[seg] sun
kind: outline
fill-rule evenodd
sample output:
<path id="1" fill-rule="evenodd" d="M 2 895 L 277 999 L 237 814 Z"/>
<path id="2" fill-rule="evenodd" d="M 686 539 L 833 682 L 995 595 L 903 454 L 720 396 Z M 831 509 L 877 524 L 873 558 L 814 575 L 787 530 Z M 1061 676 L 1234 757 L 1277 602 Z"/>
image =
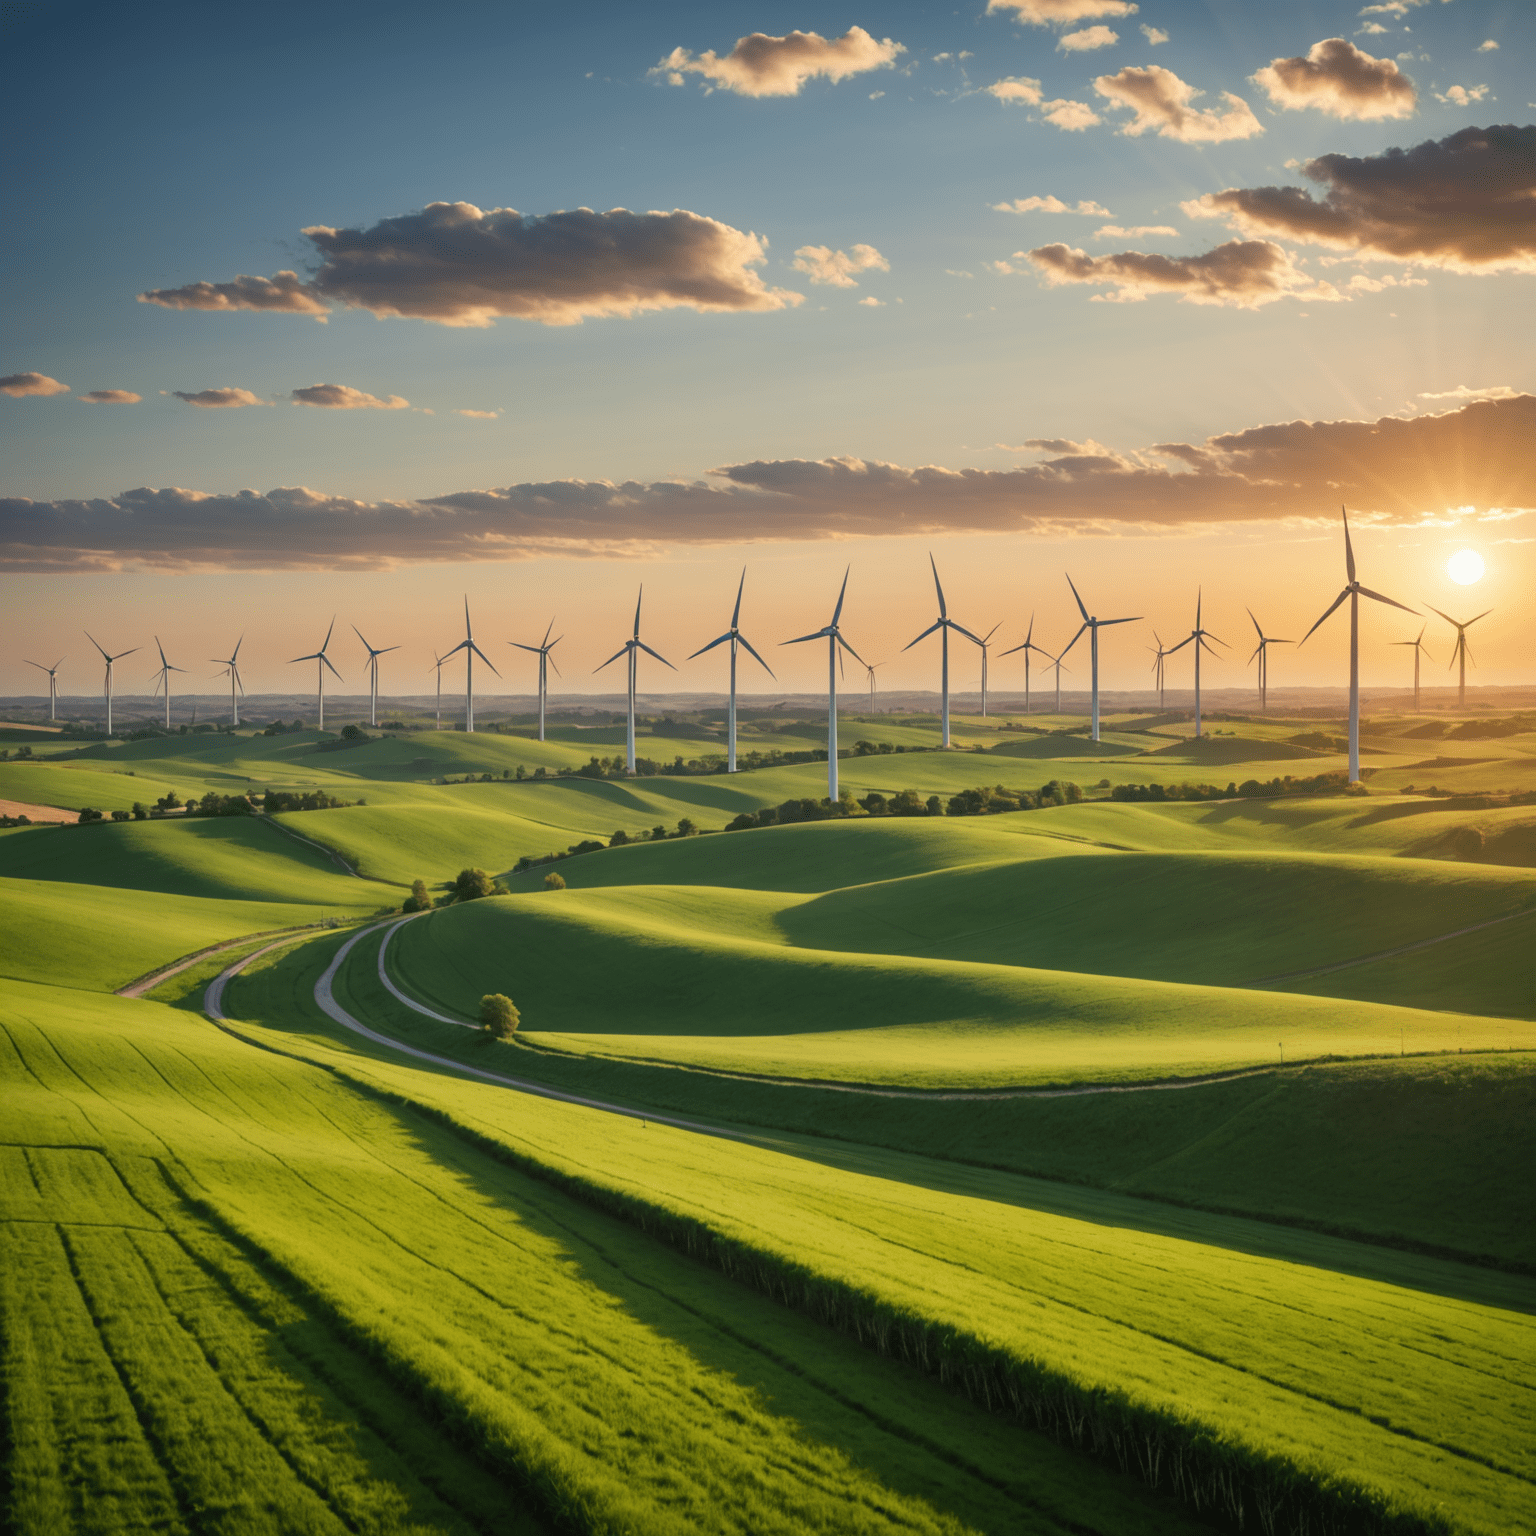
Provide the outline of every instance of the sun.
<path id="1" fill-rule="evenodd" d="M 1447 572 L 1454 581 L 1462 585 L 1470 585 L 1480 580 L 1485 572 L 1485 564 L 1482 556 L 1473 550 L 1463 549 L 1452 555 L 1447 564 Z"/>

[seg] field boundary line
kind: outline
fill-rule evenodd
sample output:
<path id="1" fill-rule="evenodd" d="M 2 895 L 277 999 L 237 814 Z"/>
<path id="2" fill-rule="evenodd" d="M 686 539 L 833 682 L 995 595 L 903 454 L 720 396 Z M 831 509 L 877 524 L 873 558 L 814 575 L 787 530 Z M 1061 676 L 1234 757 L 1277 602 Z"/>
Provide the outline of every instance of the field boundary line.
<path id="1" fill-rule="evenodd" d="M 1448 940 L 1535 914 L 1536 906 L 1467 926 L 1425 939 L 1371 954 L 1317 968 L 1271 976 L 1240 984 L 1244 988 L 1259 988 L 1275 983 L 1320 976 L 1416 951 Z"/>
<path id="2" fill-rule="evenodd" d="M 351 877 L 391 886 L 403 887 L 403 882 L 388 881 L 381 878 L 362 875 L 359 870 L 351 866 L 339 852 L 321 843 L 296 832 L 262 812 L 260 819 L 279 833 L 321 853 Z"/>

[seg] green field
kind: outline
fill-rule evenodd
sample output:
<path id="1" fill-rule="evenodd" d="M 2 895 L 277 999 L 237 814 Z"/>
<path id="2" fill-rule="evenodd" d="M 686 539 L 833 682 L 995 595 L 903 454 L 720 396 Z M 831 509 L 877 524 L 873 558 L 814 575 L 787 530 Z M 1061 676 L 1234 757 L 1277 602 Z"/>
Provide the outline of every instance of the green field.
<path id="1" fill-rule="evenodd" d="M 1115 803 L 1114 784 L 1219 784 L 1338 770 L 1335 723 L 1223 720 L 1199 743 L 1175 717 L 1112 716 L 1097 747 L 1066 717 L 956 718 L 957 752 L 938 753 L 932 716 L 849 717 L 843 735 L 904 747 L 843 762 L 855 795 L 1073 781 L 1085 802 L 999 816 L 848 819 L 637 842 L 562 860 L 563 890 L 517 860 L 689 820 L 708 834 L 741 813 L 824 793 L 825 763 L 631 780 L 558 776 L 623 749 L 620 726 L 557 724 L 544 745 L 520 733 L 404 732 L 334 749 L 329 734 L 209 733 L 89 746 L 34 737 L 32 760 L 0 762 L 0 798 L 109 811 L 160 797 L 322 788 L 342 809 L 0 831 L 0 894 L 10 912 L 1 966 L 4 1524 L 21 1532 L 1104 1532 L 1224 1529 L 1495 1532 L 1536 1527 L 1536 1135 L 1536 805 L 1536 732 L 1403 716 L 1365 722 L 1365 795 Z M 441 895 L 467 865 L 507 875 L 511 891 L 379 927 L 418 877 Z M 683 716 L 642 731 L 639 752 L 665 763 L 719 752 L 718 719 Z M 742 749 L 806 751 L 820 727 L 786 712 L 745 721 Z M 506 1044 L 420 1011 L 472 1020 L 486 991 L 516 999 L 522 1032 Z M 140 1000 L 110 995 L 134 979 L 218 945 Z M 204 986 L 235 962 L 218 1028 L 201 1013 Z"/>

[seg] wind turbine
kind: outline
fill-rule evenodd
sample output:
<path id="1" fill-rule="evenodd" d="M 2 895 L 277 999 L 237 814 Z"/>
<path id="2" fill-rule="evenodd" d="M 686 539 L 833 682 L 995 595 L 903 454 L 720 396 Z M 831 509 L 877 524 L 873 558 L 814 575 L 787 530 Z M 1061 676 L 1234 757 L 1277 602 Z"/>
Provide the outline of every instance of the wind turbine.
<path id="1" fill-rule="evenodd" d="M 318 729 L 324 731 L 324 676 L 327 668 L 341 681 L 341 676 L 329 660 L 326 653 L 335 623 L 334 615 L 324 643 L 316 653 L 292 659 L 289 664 L 316 659 L 318 683 L 317 693 L 318 709 Z"/>
<path id="2" fill-rule="evenodd" d="M 1421 630 L 1419 636 L 1412 640 L 1392 643 L 1399 646 L 1412 646 L 1414 650 L 1414 711 L 1418 714 L 1420 706 L 1420 667 L 1421 651 L 1424 656 L 1429 656 L 1427 649 L 1422 646 L 1422 640 L 1427 624 Z"/>
<path id="3" fill-rule="evenodd" d="M 506 642 L 511 646 L 539 655 L 538 702 L 538 741 L 545 742 L 545 722 L 547 687 L 547 667 L 554 664 L 557 677 L 561 676 L 557 664 L 553 663 L 551 651 L 563 639 L 563 635 L 551 641 L 549 637 L 552 631 L 554 619 L 552 618 L 542 642 L 537 645 L 531 646 L 518 642 Z"/>
<path id="4" fill-rule="evenodd" d="M 1214 656 L 1219 655 L 1209 641 L 1214 640 L 1223 646 L 1227 643 L 1203 629 L 1201 617 L 1203 596 L 1197 589 L 1197 610 L 1196 625 L 1190 634 L 1167 654 L 1172 655 L 1187 645 L 1194 643 L 1194 706 L 1195 740 L 1202 737 L 1201 713 L 1201 653 L 1203 649 Z"/>
<path id="5" fill-rule="evenodd" d="M 1350 674 L 1349 697 L 1349 783 L 1359 782 L 1359 679 L 1358 656 L 1358 600 L 1361 595 L 1416 615 L 1416 611 L 1362 586 L 1356 578 L 1356 569 L 1348 527 L 1347 510 L 1341 507 L 1344 525 L 1347 585 L 1339 595 L 1303 638 L 1301 645 L 1348 599 L 1350 603 Z"/>
<path id="6" fill-rule="evenodd" d="M 674 665 L 640 640 L 640 619 L 643 584 L 638 593 L 633 636 L 607 661 L 594 671 L 594 675 L 622 656 L 627 656 L 628 713 L 627 718 L 627 750 L 626 763 L 628 775 L 636 774 L 635 726 L 637 662 L 638 652 L 642 650 L 675 671 Z"/>
<path id="7" fill-rule="evenodd" d="M 106 731 L 109 738 L 112 733 L 113 674 L 113 666 L 116 661 L 136 652 L 137 647 L 115 655 L 108 654 L 89 633 L 85 632 L 92 643 L 102 655 L 105 663 L 105 679 L 104 686 L 106 706 Z"/>
<path id="8" fill-rule="evenodd" d="M 231 682 L 232 727 L 239 727 L 238 701 L 236 695 L 237 687 L 240 694 L 244 693 L 243 683 L 239 677 L 237 662 L 238 652 L 243 641 L 243 634 L 233 651 L 231 658 L 225 659 L 209 659 L 215 664 L 221 665 L 225 670 L 223 675 L 229 675 Z"/>
<path id="9" fill-rule="evenodd" d="M 1021 651 L 1025 653 L 1026 683 L 1026 692 L 1025 713 L 1030 713 L 1030 651 L 1036 651 L 1049 659 L 1050 653 L 1042 647 L 1034 645 L 1032 639 L 1034 616 L 1032 612 L 1026 639 L 1021 645 L 1000 654 L 1004 656 Z"/>
<path id="10" fill-rule="evenodd" d="M 865 663 L 869 689 L 869 707 L 871 715 L 875 712 L 875 702 L 877 689 L 876 670 L 886 662 L 871 664 Z"/>
<path id="11" fill-rule="evenodd" d="M 1089 614 L 1068 574 L 1069 585 L 1077 602 L 1083 621 L 1079 630 L 1057 660 L 1063 659 L 1086 631 L 1091 633 L 1091 705 L 1092 741 L 1100 741 L 1098 667 L 1099 629 L 1120 623 L 1136 621 L 1140 616 L 1102 620 Z M 1059 711 L 1059 674 L 1058 670 L 1058 707 Z"/>
<path id="12" fill-rule="evenodd" d="M 465 730 L 468 734 L 474 732 L 474 711 L 472 670 L 474 657 L 478 656 L 499 677 L 499 672 L 474 642 L 466 595 L 465 602 L 466 638 L 448 652 L 441 660 L 445 661 L 462 649 L 466 654 L 466 685 Z"/>
<path id="13" fill-rule="evenodd" d="M 441 669 L 447 657 L 435 657 L 436 685 L 436 718 L 435 729 L 441 730 L 442 699 L 441 690 Z"/>
<path id="14" fill-rule="evenodd" d="M 737 721 L 736 704 L 737 682 L 737 646 L 743 647 L 773 676 L 771 669 L 739 631 L 739 618 L 744 586 L 745 567 L 739 584 L 737 597 L 730 626 L 727 631 L 688 658 L 693 659 L 726 642 L 730 643 L 730 687 L 728 717 L 728 772 L 736 772 L 737 750 Z M 638 640 L 638 627 L 635 635 Z"/>
<path id="15" fill-rule="evenodd" d="M 1285 639 L 1265 636 L 1250 607 L 1249 612 L 1260 642 L 1250 657 L 1250 663 L 1256 658 L 1258 662 L 1258 677 L 1261 700 L 1261 711 L 1267 710 L 1267 646 L 1271 644 L 1284 644 L 1295 643 Z"/>
<path id="16" fill-rule="evenodd" d="M 1434 612 L 1457 630 L 1457 637 L 1450 666 L 1460 663 L 1458 701 L 1458 709 L 1465 708 L 1465 679 L 1466 667 L 1470 654 L 1465 632 L 1471 625 L 1493 611 L 1488 610 L 1465 622 L 1456 621 L 1430 605 L 1426 605 Z"/>
<path id="17" fill-rule="evenodd" d="M 170 730 L 171 715 L 170 672 L 185 672 L 185 670 L 168 663 L 158 636 L 154 636 L 162 665 L 158 672 L 151 675 L 151 679 L 156 681 L 156 695 L 163 684 L 165 693 L 165 729 Z"/>
<path id="18" fill-rule="evenodd" d="M 1063 666 L 1064 651 L 1061 655 L 1050 659 L 1055 675 L 1055 712 L 1058 716 L 1062 713 L 1061 704 L 1061 685 L 1060 676 Z"/>
<path id="19" fill-rule="evenodd" d="M 377 727 L 378 669 L 378 657 L 401 647 L 395 646 L 380 649 L 372 647 L 354 623 L 354 631 L 367 650 L 371 684 L 370 699 L 370 725 Z"/>
<path id="20" fill-rule="evenodd" d="M 829 643 L 828 798 L 835 802 L 838 798 L 837 717 L 836 691 L 838 673 L 841 665 L 841 649 L 846 651 L 862 665 L 868 665 L 841 634 L 839 623 L 845 597 L 850 567 L 846 571 L 832 619 L 829 624 L 819 631 L 781 643 L 785 645 L 805 642 L 825 638 Z"/>
<path id="21" fill-rule="evenodd" d="M 992 638 L 1000 624 L 992 627 L 980 641 L 982 652 L 981 685 L 981 718 L 986 719 L 988 712 L 988 663 L 990 643 Z"/>
<path id="22" fill-rule="evenodd" d="M 930 558 L 939 604 L 939 618 L 903 649 L 907 650 L 935 632 L 941 633 L 941 747 L 948 749 L 951 745 L 949 699 L 949 632 L 953 629 L 980 646 L 984 643 L 965 627 L 947 617 L 947 607 L 934 560 L 930 553 Z"/>
<path id="23" fill-rule="evenodd" d="M 1153 668 L 1156 678 L 1156 684 L 1159 695 L 1159 712 L 1164 710 L 1165 659 L 1171 652 L 1164 647 L 1159 635 L 1154 631 L 1154 638 L 1157 642 L 1156 646 L 1147 648 L 1155 656 Z"/>
<path id="24" fill-rule="evenodd" d="M 52 668 L 47 667 L 35 662 L 27 661 L 28 664 L 46 672 L 49 678 L 49 686 L 50 722 L 54 722 L 56 717 L 57 691 L 56 674 L 65 657 L 61 657 Z"/>

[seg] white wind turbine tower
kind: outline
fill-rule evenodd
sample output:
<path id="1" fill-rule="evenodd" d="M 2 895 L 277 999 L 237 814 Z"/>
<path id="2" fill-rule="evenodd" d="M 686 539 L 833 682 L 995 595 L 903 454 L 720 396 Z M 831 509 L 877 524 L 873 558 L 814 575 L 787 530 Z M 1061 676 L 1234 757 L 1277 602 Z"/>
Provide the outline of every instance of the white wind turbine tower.
<path id="1" fill-rule="evenodd" d="M 162 665 L 158 671 L 150 676 L 156 683 L 156 695 L 163 685 L 165 696 L 165 726 L 168 731 L 171 725 L 171 706 L 170 673 L 186 671 L 168 663 L 158 636 L 154 636 Z"/>
<path id="2" fill-rule="evenodd" d="M 607 661 L 594 671 L 594 675 L 622 656 L 627 656 L 627 681 L 628 699 L 626 768 L 631 777 L 636 773 L 636 692 L 638 652 L 643 651 L 675 671 L 674 665 L 640 640 L 640 616 L 644 589 L 641 585 L 637 599 L 633 636 Z"/>
<path id="3" fill-rule="evenodd" d="M 1154 656 L 1153 670 L 1156 678 L 1156 685 L 1159 696 L 1159 712 L 1164 710 L 1165 679 L 1165 658 L 1172 653 L 1162 643 L 1159 635 L 1154 631 L 1156 646 L 1147 648 Z"/>
<path id="4" fill-rule="evenodd" d="M 1091 707 L 1092 741 L 1100 741 L 1098 667 L 1099 629 L 1120 623 L 1136 621 L 1140 616 L 1102 620 L 1089 614 L 1068 574 L 1067 580 L 1079 607 L 1083 622 L 1079 630 L 1062 652 L 1058 661 L 1072 649 L 1085 631 L 1091 633 Z M 1059 670 L 1057 676 L 1059 712 Z"/>
<path id="5" fill-rule="evenodd" d="M 988 663 L 990 644 L 992 637 L 1000 626 L 1000 622 L 982 637 L 980 642 L 982 653 L 981 682 L 981 718 L 988 718 Z"/>
<path id="6" fill-rule="evenodd" d="M 726 642 L 730 643 L 730 687 L 728 713 L 728 772 L 736 772 L 737 750 L 737 646 L 743 647 L 774 677 L 771 669 L 739 631 L 739 618 L 744 586 L 745 567 L 742 573 L 730 626 L 726 632 L 688 658 L 693 659 Z"/>
<path id="7" fill-rule="evenodd" d="M 550 636 L 554 622 L 552 618 L 542 642 L 532 646 L 517 642 L 506 642 L 511 646 L 539 655 L 538 694 L 538 728 L 537 741 L 545 742 L 545 725 L 547 690 L 547 668 L 554 664 L 557 676 L 563 676 L 559 672 L 558 665 L 553 663 L 551 651 L 563 639 L 563 635 L 551 641 Z"/>
<path id="8" fill-rule="evenodd" d="M 1362 586 L 1356 578 L 1356 568 L 1349 534 L 1346 509 L 1341 508 L 1344 524 L 1346 567 L 1348 584 L 1302 639 L 1301 645 L 1348 599 L 1350 603 L 1349 766 L 1349 783 L 1359 782 L 1359 678 L 1358 655 L 1358 598 L 1362 595 L 1418 616 L 1416 611 Z"/>
<path id="9" fill-rule="evenodd" d="M 1055 674 L 1055 714 L 1059 716 L 1062 712 L 1061 701 L 1061 684 L 1060 675 L 1063 668 L 1063 660 L 1065 651 L 1060 655 L 1051 659 L 1051 666 Z"/>
<path id="10" fill-rule="evenodd" d="M 239 723 L 237 689 L 243 696 L 244 690 L 238 671 L 237 661 L 239 648 L 243 643 L 243 634 L 233 651 L 231 658 L 225 659 L 209 659 L 215 664 L 221 665 L 224 669 L 223 675 L 229 676 L 231 684 L 232 727 L 238 727 Z"/>
<path id="11" fill-rule="evenodd" d="M 1421 655 L 1433 659 L 1422 644 L 1423 635 L 1427 627 L 1427 623 L 1421 630 L 1419 636 L 1412 640 L 1392 643 L 1399 646 L 1410 646 L 1414 648 L 1414 679 L 1413 688 L 1415 713 L 1420 712 L 1420 667 Z"/>
<path id="12" fill-rule="evenodd" d="M 1032 613 L 1025 641 L 1020 645 L 1002 653 L 1002 657 L 1022 651 L 1025 655 L 1026 683 L 1025 690 L 1026 695 L 1025 714 L 1030 713 L 1030 652 L 1038 652 L 1049 659 L 1051 655 L 1044 648 L 1034 644 L 1032 640 L 1034 617 Z M 1059 671 L 1058 673 L 1058 709 L 1059 713 Z"/>
<path id="13" fill-rule="evenodd" d="M 46 672 L 49 678 L 49 698 L 50 712 L 49 719 L 51 723 L 55 721 L 57 700 L 58 696 L 56 674 L 65 657 L 61 657 L 52 668 L 47 667 L 35 662 L 27 661 L 28 664 Z"/>
<path id="14" fill-rule="evenodd" d="M 105 663 L 105 675 L 104 688 L 106 707 L 106 731 L 109 738 L 112 733 L 113 676 L 113 666 L 116 661 L 136 652 L 137 647 L 115 655 L 110 654 L 86 631 L 87 637 L 102 655 Z"/>
<path id="15" fill-rule="evenodd" d="M 401 647 L 395 646 L 380 649 L 372 647 L 354 623 L 352 627 L 368 653 L 368 664 L 370 672 L 370 725 L 377 728 L 377 710 L 379 669 L 378 662 L 379 657 Z"/>
<path id="16" fill-rule="evenodd" d="M 876 708 L 875 704 L 877 688 L 876 672 L 879 666 L 883 666 L 885 662 L 873 664 L 865 663 L 869 690 L 869 711 L 873 716 Z"/>
<path id="17" fill-rule="evenodd" d="M 329 659 L 326 653 L 334 628 L 334 615 L 325 640 L 317 652 L 292 659 L 289 664 L 316 659 L 318 680 L 317 691 L 318 729 L 324 731 L 324 676 L 327 669 L 341 681 L 343 680 Z"/>
<path id="18" fill-rule="evenodd" d="M 829 642 L 828 799 L 835 801 L 838 797 L 837 718 L 837 678 L 841 663 L 841 650 L 845 650 L 862 665 L 868 666 L 841 634 L 839 623 L 846 593 L 849 571 L 845 569 L 845 576 L 831 622 L 819 631 L 781 643 L 785 645 L 800 643 L 825 638 Z"/>
<path id="19" fill-rule="evenodd" d="M 1258 660 L 1258 678 L 1261 701 L 1261 711 L 1267 711 L 1267 647 L 1271 644 L 1286 644 L 1295 643 L 1285 639 L 1265 636 L 1250 607 L 1248 611 L 1258 636 L 1259 642 L 1249 661 Z"/>
<path id="20" fill-rule="evenodd" d="M 930 561 L 934 577 L 939 605 L 939 618 L 902 650 L 907 650 L 935 632 L 941 633 L 941 747 L 948 749 L 951 745 L 949 694 L 949 631 L 953 629 L 980 646 L 984 643 L 968 629 L 947 617 L 947 607 L 934 560 L 930 553 Z"/>
<path id="21" fill-rule="evenodd" d="M 435 729 L 441 730 L 442 699 L 441 690 L 441 669 L 447 657 L 435 657 L 436 685 L 436 718 Z"/>
<path id="22" fill-rule="evenodd" d="M 465 604 L 466 638 L 448 652 L 442 659 L 445 661 L 462 649 L 466 654 L 466 686 L 465 733 L 473 733 L 475 729 L 472 668 L 474 656 L 479 656 L 499 679 L 500 674 L 474 641 L 466 595 Z"/>
<path id="23" fill-rule="evenodd" d="M 1462 622 L 1456 621 L 1430 605 L 1434 612 L 1457 630 L 1457 639 L 1453 649 L 1452 666 L 1460 662 L 1458 700 L 1458 709 L 1465 709 L 1465 677 L 1467 662 L 1470 657 L 1470 652 L 1466 639 L 1466 630 L 1473 624 L 1493 611 L 1486 610 L 1472 619 Z"/>
<path id="24" fill-rule="evenodd" d="M 1209 641 L 1215 640 L 1217 644 L 1227 644 L 1213 634 L 1203 629 L 1201 617 L 1203 595 L 1197 590 L 1197 614 L 1195 627 L 1187 637 L 1166 654 L 1173 655 L 1187 645 L 1194 644 L 1194 709 L 1195 739 L 1199 740 L 1202 735 L 1201 710 L 1201 653 L 1203 649 L 1214 656 L 1219 655 Z"/>

